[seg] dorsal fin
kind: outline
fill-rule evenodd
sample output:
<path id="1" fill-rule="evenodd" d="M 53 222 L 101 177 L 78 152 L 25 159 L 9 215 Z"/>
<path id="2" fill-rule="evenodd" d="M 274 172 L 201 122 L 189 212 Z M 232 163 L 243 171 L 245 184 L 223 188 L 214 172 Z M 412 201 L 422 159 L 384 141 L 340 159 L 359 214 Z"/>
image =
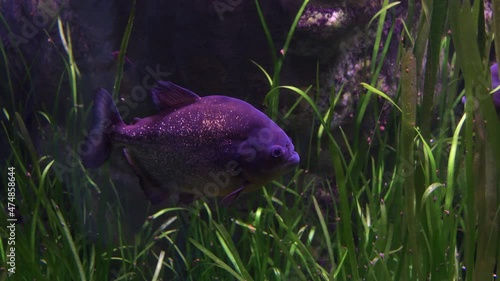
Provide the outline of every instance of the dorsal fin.
<path id="1" fill-rule="evenodd" d="M 167 81 L 158 81 L 158 84 L 153 88 L 152 93 L 152 98 L 154 102 L 158 107 L 160 111 L 170 108 L 188 104 L 192 103 L 199 99 L 200 97 L 194 93 L 171 82 Z"/>

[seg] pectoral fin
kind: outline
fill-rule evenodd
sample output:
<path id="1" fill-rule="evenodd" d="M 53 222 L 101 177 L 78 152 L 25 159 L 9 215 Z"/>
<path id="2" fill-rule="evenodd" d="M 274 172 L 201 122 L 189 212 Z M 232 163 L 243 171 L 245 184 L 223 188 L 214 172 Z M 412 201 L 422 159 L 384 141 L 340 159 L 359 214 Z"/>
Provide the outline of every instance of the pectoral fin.
<path id="1" fill-rule="evenodd" d="M 235 190 L 226 196 L 222 199 L 223 204 L 227 205 L 231 205 L 238 197 L 244 189 L 245 186 L 241 186 L 241 187 Z"/>
<path id="2" fill-rule="evenodd" d="M 139 178 L 140 184 L 145 194 L 148 199 L 153 204 L 157 204 L 159 203 L 169 196 L 169 192 L 165 189 L 160 187 L 162 186 L 156 182 L 149 177 L 138 164 L 134 157 L 132 153 L 131 153 L 124 147 L 123 151 L 126 158 L 129 164 Z"/>

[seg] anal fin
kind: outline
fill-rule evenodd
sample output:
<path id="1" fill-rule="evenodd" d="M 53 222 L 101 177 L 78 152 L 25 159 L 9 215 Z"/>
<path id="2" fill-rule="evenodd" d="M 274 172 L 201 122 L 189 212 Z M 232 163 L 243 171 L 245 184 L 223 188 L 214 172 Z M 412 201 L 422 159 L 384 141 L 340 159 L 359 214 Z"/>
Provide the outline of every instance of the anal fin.
<path id="1" fill-rule="evenodd" d="M 227 206 L 231 205 L 238 197 L 244 189 L 245 187 L 244 185 L 239 188 L 235 190 L 226 196 L 222 199 L 222 203 Z"/>

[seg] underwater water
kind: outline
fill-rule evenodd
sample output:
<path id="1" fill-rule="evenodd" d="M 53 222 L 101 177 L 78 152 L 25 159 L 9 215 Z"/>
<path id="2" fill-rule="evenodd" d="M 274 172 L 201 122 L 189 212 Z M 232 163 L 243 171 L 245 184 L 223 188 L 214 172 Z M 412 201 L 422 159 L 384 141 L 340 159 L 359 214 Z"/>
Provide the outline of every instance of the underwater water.
<path id="1" fill-rule="evenodd" d="M 500 1 L 385 1 L 289 0 L 255 1 L 222 0 L 206 1 L 31 1 L 14 0 L 0 2 L 0 163 L 2 187 L 0 198 L 0 280 L 497 280 L 500 257 L 500 146 L 497 54 L 495 9 Z"/>

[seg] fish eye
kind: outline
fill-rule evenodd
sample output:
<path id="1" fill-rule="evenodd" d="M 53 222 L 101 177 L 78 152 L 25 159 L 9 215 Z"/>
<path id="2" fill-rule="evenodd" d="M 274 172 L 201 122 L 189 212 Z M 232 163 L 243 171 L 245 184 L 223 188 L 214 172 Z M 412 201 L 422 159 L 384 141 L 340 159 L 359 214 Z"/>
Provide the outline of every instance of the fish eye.
<path id="1" fill-rule="evenodd" d="M 275 147 L 271 149 L 271 156 L 275 158 L 280 158 L 283 154 L 283 152 L 281 148 L 279 147 Z"/>

